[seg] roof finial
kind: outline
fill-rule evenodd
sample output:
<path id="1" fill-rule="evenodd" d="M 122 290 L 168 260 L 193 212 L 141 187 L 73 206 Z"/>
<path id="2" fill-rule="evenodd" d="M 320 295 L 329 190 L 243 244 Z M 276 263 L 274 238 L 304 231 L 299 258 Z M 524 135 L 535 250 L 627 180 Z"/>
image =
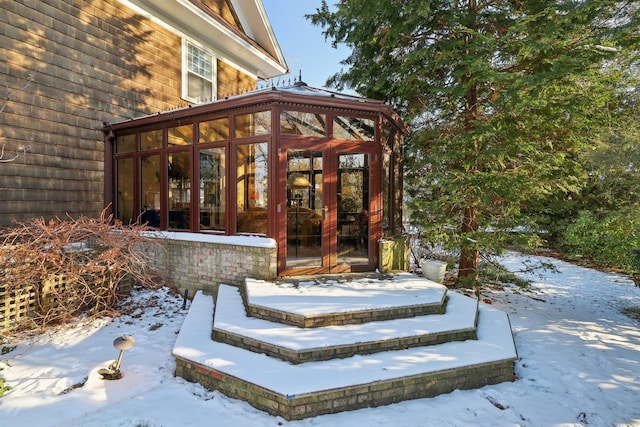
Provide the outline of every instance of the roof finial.
<path id="1" fill-rule="evenodd" d="M 299 76 L 297 81 L 295 81 L 294 86 L 306 86 L 306 83 L 302 81 L 302 74 L 300 69 L 299 71 Z"/>

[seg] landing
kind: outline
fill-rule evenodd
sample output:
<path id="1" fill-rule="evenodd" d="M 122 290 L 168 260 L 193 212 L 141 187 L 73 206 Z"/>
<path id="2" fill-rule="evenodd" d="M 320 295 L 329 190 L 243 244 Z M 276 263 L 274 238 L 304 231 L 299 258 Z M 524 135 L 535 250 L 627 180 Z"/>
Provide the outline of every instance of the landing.
<path id="1" fill-rule="evenodd" d="M 261 280 L 247 279 L 245 283 L 245 290 L 248 304 L 252 306 L 266 307 L 276 310 L 302 316 L 317 315 L 325 313 L 340 313 L 388 309 L 399 307 L 426 306 L 442 306 L 448 290 L 444 286 L 407 273 L 402 273 L 381 279 L 371 278 L 362 278 L 355 280 L 340 278 L 320 282 L 310 279 L 294 283 L 275 284 Z"/>

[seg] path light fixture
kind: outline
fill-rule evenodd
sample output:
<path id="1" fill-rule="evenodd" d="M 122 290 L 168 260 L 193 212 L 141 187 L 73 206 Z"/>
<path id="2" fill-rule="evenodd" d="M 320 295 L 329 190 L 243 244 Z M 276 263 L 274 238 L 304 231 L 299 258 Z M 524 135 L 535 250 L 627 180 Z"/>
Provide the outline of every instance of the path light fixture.
<path id="1" fill-rule="evenodd" d="M 115 339 L 113 343 L 114 347 L 120 351 L 117 360 L 106 368 L 101 369 L 97 372 L 102 376 L 102 379 L 113 380 L 121 379 L 123 375 L 120 371 L 120 366 L 123 354 L 125 350 L 132 348 L 135 344 L 135 340 L 132 336 L 128 335 L 123 335 Z"/>

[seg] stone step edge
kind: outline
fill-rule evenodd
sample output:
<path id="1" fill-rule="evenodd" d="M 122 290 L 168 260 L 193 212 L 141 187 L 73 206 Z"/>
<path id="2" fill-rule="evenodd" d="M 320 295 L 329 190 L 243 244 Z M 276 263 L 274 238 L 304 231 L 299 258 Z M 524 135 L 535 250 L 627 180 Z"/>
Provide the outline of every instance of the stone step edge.
<path id="1" fill-rule="evenodd" d="M 324 361 L 339 358 L 345 358 L 357 355 L 365 355 L 388 351 L 401 350 L 418 347 L 435 345 L 455 341 L 477 340 L 476 328 L 462 329 L 422 335 L 418 335 L 375 341 L 312 348 L 300 350 L 292 349 L 227 331 L 214 326 L 212 338 L 216 341 L 257 353 L 262 354 L 295 364 L 318 361 Z"/>
<path id="2" fill-rule="evenodd" d="M 445 287 L 442 298 L 439 302 L 374 309 L 370 309 L 318 314 L 304 315 L 284 311 L 273 308 L 251 303 L 247 296 L 247 286 L 246 281 L 241 287 L 241 294 L 247 315 L 255 318 L 302 328 L 316 328 L 321 327 L 349 325 L 419 316 L 444 314 L 446 312 L 447 292 Z"/>
<path id="3" fill-rule="evenodd" d="M 257 409 L 262 410 L 274 416 L 280 416 L 289 421 L 359 409 L 387 405 L 407 400 L 432 397 L 457 390 L 472 389 L 514 380 L 514 367 L 515 359 L 507 359 L 402 377 L 297 395 L 285 395 L 184 358 L 176 356 L 176 375 L 192 382 L 196 382 L 211 390 L 217 390 L 229 397 L 247 402 Z"/>

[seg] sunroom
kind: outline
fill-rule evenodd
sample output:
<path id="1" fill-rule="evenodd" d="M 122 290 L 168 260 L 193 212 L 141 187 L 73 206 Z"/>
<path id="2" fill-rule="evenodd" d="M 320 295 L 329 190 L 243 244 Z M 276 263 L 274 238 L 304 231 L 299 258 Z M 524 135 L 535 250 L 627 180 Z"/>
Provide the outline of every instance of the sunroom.
<path id="1" fill-rule="evenodd" d="M 382 102 L 310 87 L 300 81 L 290 87 L 272 87 L 233 97 L 106 125 L 106 198 L 117 218 L 124 223 L 139 221 L 163 231 L 206 234 L 225 237 L 253 235 L 274 240 L 277 253 L 277 275 L 286 275 L 372 271 L 379 267 L 379 241 L 402 234 L 402 151 L 405 128 L 394 111 Z"/>

